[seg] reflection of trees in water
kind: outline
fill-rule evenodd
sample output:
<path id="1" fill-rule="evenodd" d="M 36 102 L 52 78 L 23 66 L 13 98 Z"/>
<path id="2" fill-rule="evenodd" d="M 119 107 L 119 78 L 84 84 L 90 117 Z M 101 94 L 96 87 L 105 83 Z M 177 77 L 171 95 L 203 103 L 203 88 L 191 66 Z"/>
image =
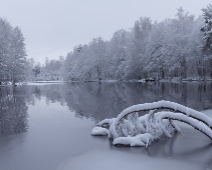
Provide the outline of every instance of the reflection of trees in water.
<path id="1" fill-rule="evenodd" d="M 27 104 L 34 105 L 37 100 L 45 99 L 47 104 L 51 102 L 52 103 L 58 102 L 62 105 L 67 105 L 70 109 L 76 111 L 76 116 L 82 118 L 82 117 L 91 118 L 97 122 L 105 118 L 109 118 L 117 116 L 123 109 L 132 105 L 140 103 L 152 102 L 164 99 L 179 103 L 200 111 L 203 110 L 212 108 L 212 97 L 211 93 L 212 89 L 212 83 L 135 83 L 69 83 L 71 84 L 34 86 L 28 86 L 12 88 L 0 88 L 0 134 L 9 134 L 25 132 L 28 127 L 27 116 L 28 118 L 27 109 L 28 109 Z M 173 154 L 176 157 L 191 157 L 194 161 L 196 154 L 198 158 L 203 157 L 205 164 L 212 166 L 212 157 L 210 156 L 211 150 L 209 145 L 203 144 L 197 146 L 203 146 L 198 149 L 194 144 L 186 149 L 173 148 L 176 146 L 185 146 L 185 142 L 176 145 L 179 139 L 174 137 L 165 141 L 161 140 L 154 143 L 148 149 L 150 156 L 163 154 L 162 157 L 171 157 Z M 126 148 L 129 149 L 136 149 L 134 148 Z"/>
<path id="2" fill-rule="evenodd" d="M 61 105 L 64 105 L 64 98 L 62 94 L 63 94 L 62 92 L 64 85 L 52 84 L 48 84 L 50 85 L 33 86 L 26 86 L 25 89 L 26 90 L 28 95 L 27 99 L 27 103 L 33 105 L 35 105 L 37 100 L 39 100 L 40 101 L 44 96 L 47 106 L 50 103 L 60 102 Z"/>
<path id="3" fill-rule="evenodd" d="M 67 104 L 70 110 L 76 110 L 76 116 L 81 118 L 82 117 L 92 118 L 97 122 L 105 118 L 115 117 L 124 109 L 132 105 L 140 103 L 153 102 L 161 100 L 167 100 L 179 103 L 192 108 L 200 111 L 212 108 L 212 97 L 211 93 L 212 89 L 212 83 L 100 83 L 70 83 L 68 84 L 56 84 L 37 86 L 30 86 L 24 87 L 25 94 L 27 103 L 34 105 L 36 102 L 36 100 L 41 100 L 43 97 L 46 101 L 46 104 L 58 102 L 62 105 Z"/>
<path id="4" fill-rule="evenodd" d="M 43 98 L 41 97 L 46 97 L 46 101 L 48 105 L 49 102 L 60 102 L 61 105 L 64 105 L 64 97 L 62 96 L 61 89 L 60 91 L 61 86 L 53 86 L 50 85 L 46 86 L 28 86 L 12 87 L 8 87 L 0 88 L 0 134 L 3 135 L 7 135 L 17 133 L 26 132 L 28 127 L 28 122 L 27 118 L 28 116 L 27 109 L 28 111 L 28 106 L 26 105 L 35 105 L 37 100 L 41 100 Z"/>
<path id="5" fill-rule="evenodd" d="M 27 112 L 28 108 L 26 104 L 25 97 L 26 99 L 25 93 L 23 93 L 23 89 L 19 88 L 0 88 L 0 133 L 1 135 L 5 135 L 17 133 L 25 132 L 27 131 L 28 123 L 27 119 L 28 115 Z"/>
<path id="6" fill-rule="evenodd" d="M 140 103 L 153 102 L 161 100 L 167 100 L 179 103 L 192 108 L 200 111 L 212 108 L 212 97 L 211 95 L 212 87 L 211 83 L 139 83 L 101 83 L 103 84 L 95 83 L 74 83 L 70 84 L 67 84 L 63 90 L 63 94 L 64 94 L 67 105 L 72 109 L 76 111 L 77 115 L 75 116 L 84 117 L 90 117 L 98 121 L 107 118 L 114 117 L 118 114 L 124 109 L 132 105 Z"/>
<path id="7" fill-rule="evenodd" d="M 42 96 L 43 94 L 46 98 L 46 103 L 48 104 L 52 102 L 52 103 L 59 102 L 60 102 L 61 105 L 64 105 L 64 97 L 62 92 L 64 87 L 64 85 L 47 85 L 45 86 L 41 86 Z"/>
<path id="8" fill-rule="evenodd" d="M 76 116 L 82 117 L 80 116 L 92 118 L 96 120 L 100 120 L 104 118 L 116 116 L 120 111 L 126 107 L 126 103 L 124 93 L 122 93 L 122 86 L 121 84 L 113 83 L 109 84 L 87 83 L 75 83 L 71 84 L 67 84 L 67 86 L 64 91 L 65 98 L 67 105 L 78 113 Z"/>
<path id="9" fill-rule="evenodd" d="M 201 164 L 200 163 L 204 166 L 208 167 L 212 167 L 212 158 L 211 151 L 212 153 L 211 142 L 207 138 L 198 132 L 195 132 L 196 138 L 192 139 L 193 137 L 190 138 L 186 137 L 181 137 L 178 135 L 176 135 L 169 139 L 165 138 L 154 142 L 148 149 L 147 151 L 148 151 L 149 156 L 162 157 L 169 157 L 169 158 L 192 162 L 197 164 Z M 189 137 L 189 134 L 185 135 Z M 191 140 L 193 140 L 192 142 L 191 144 Z"/>

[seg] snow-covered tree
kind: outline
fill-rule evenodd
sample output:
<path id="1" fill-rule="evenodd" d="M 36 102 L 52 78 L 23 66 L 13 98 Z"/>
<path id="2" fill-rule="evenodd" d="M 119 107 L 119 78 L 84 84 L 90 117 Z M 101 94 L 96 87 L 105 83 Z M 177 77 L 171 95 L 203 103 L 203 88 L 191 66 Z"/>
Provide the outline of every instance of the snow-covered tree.
<path id="1" fill-rule="evenodd" d="M 19 27 L 17 27 L 13 28 L 9 23 L 9 22 L 5 20 L 0 18 L 0 69 L 0 82 L 6 82 L 11 81 L 13 84 L 24 81 L 24 80 L 26 76 L 26 51 L 25 47 L 24 38 Z"/>
<path id="2" fill-rule="evenodd" d="M 129 32 L 126 31 L 122 29 L 123 30 L 119 30 L 114 33 L 112 38 L 109 43 L 109 53 L 110 59 L 108 63 L 108 71 L 107 71 L 110 76 L 108 77 L 111 79 L 124 79 L 125 75 L 126 71 L 127 73 L 126 66 L 127 58 L 129 58 L 130 54 L 130 41 L 130 36 Z"/>
<path id="3" fill-rule="evenodd" d="M 150 18 L 146 17 L 142 18 L 139 19 L 139 20 L 135 22 L 133 29 L 132 27 L 131 38 L 131 43 L 129 51 L 130 51 L 130 55 L 127 61 L 126 74 L 127 79 L 140 79 L 144 77 L 143 72 L 143 60 L 145 57 L 145 52 L 146 44 L 149 33 L 150 32 L 152 28 L 152 24 Z"/>
<path id="4" fill-rule="evenodd" d="M 201 31 L 202 31 L 204 35 L 203 39 L 205 43 L 204 42 L 203 49 L 206 50 L 212 50 L 212 4 L 209 4 L 207 7 L 202 9 L 203 13 L 203 17 L 205 20 L 205 24 L 201 27 Z"/>
<path id="5" fill-rule="evenodd" d="M 37 78 L 37 77 L 41 72 L 41 64 L 38 62 L 35 67 L 34 67 L 32 71 L 33 71 L 35 78 L 36 80 Z"/>
<path id="6" fill-rule="evenodd" d="M 26 76 L 26 68 L 27 64 L 26 63 L 26 52 L 25 47 L 24 38 L 19 27 L 15 27 L 13 30 L 11 47 L 10 48 L 10 57 L 8 65 L 9 70 L 10 78 L 13 84 L 18 83 L 16 82 L 24 81 Z"/>
<path id="7" fill-rule="evenodd" d="M 151 20 L 147 17 L 143 17 L 136 21 L 132 29 L 128 30 L 119 30 L 114 33 L 110 41 L 103 41 L 102 38 L 94 38 L 89 44 L 77 46 L 67 55 L 63 65 L 64 77 L 67 80 L 92 80 L 105 79 L 128 80 L 134 80 L 151 77 L 151 78 L 158 79 L 177 77 L 181 78 L 196 77 L 203 79 L 212 76 L 212 56 L 208 49 L 207 52 L 202 52 L 199 47 L 202 42 L 201 32 L 199 30 L 200 26 L 203 25 L 203 19 L 199 16 L 196 20 L 194 16 L 185 11 L 181 8 L 178 8 L 175 19 L 167 19 L 161 22 L 152 24 Z M 211 27 L 209 19 L 211 4 L 204 10 L 204 18 L 207 18 L 207 22 L 202 29 L 203 31 Z M 210 31 L 208 29 L 207 36 Z"/>
<path id="8" fill-rule="evenodd" d="M 9 79 L 8 68 L 9 60 L 10 54 L 9 56 L 10 48 L 10 44 L 12 41 L 12 28 L 8 21 L 4 20 L 5 19 L 0 18 L 0 69 L 0 82 L 5 81 L 6 81 Z"/>

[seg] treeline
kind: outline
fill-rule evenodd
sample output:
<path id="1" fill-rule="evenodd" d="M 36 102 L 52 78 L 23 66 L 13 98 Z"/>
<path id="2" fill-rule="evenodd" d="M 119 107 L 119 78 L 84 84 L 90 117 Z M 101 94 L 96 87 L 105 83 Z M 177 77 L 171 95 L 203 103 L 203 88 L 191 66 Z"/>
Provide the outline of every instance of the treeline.
<path id="1" fill-rule="evenodd" d="M 29 80 L 38 81 L 44 81 L 42 80 L 48 81 L 52 81 L 63 80 L 64 67 L 64 60 L 65 60 L 63 56 L 60 56 L 59 60 L 54 60 L 56 59 L 49 60 L 47 56 L 46 58 L 44 66 L 43 64 L 42 66 L 40 62 L 36 63 L 36 62 L 33 58 L 29 59 L 30 67 L 32 71 L 30 73 L 31 76 L 28 77 L 30 77 Z"/>
<path id="2" fill-rule="evenodd" d="M 26 52 L 24 40 L 24 38 L 22 34 L 21 29 L 18 27 L 13 28 L 7 20 L 0 18 L 0 85 L 4 83 L 11 82 L 14 84 L 18 82 L 20 82 L 24 81 L 27 75 L 27 69 Z"/>
<path id="3" fill-rule="evenodd" d="M 128 80 L 148 78 L 160 79 L 176 77 L 188 78 L 189 77 L 212 78 L 212 52 L 207 48 L 204 49 L 209 41 L 203 40 L 204 35 L 205 36 L 209 37 L 206 32 L 210 30 L 210 23 L 209 18 L 205 24 L 206 16 L 212 19 L 211 4 L 205 9 L 203 17 L 198 17 L 197 19 L 192 15 L 186 12 L 180 7 L 177 12 L 175 19 L 167 19 L 159 23 L 156 22 L 152 23 L 149 17 L 143 17 L 136 21 L 133 27 L 130 31 L 122 30 L 116 31 L 110 41 L 105 41 L 101 38 L 93 39 L 88 45 L 78 46 L 73 51 L 68 54 L 64 63 L 64 80 L 101 80 L 105 79 Z M 202 26 L 202 32 L 199 30 Z"/>
<path id="4" fill-rule="evenodd" d="M 175 19 L 167 19 L 161 22 L 152 22 L 150 18 L 146 17 L 142 17 L 136 21 L 133 27 L 129 30 L 117 30 L 109 41 L 104 41 L 101 37 L 94 39 L 88 44 L 75 47 L 72 52 L 68 53 L 66 57 L 62 57 L 58 60 L 49 60 L 47 57 L 44 65 L 35 62 L 34 59 L 26 59 L 26 52 L 24 38 L 19 27 L 13 28 L 7 20 L 0 18 L 0 84 L 7 82 L 12 82 L 13 84 L 27 80 L 80 80 L 84 81 L 101 80 L 136 80 L 149 78 L 158 79 L 170 79 L 174 77 L 187 78 L 212 79 L 212 15 L 212 5 L 208 5 L 203 11 L 203 15 L 197 18 L 180 8 L 177 11 Z"/>

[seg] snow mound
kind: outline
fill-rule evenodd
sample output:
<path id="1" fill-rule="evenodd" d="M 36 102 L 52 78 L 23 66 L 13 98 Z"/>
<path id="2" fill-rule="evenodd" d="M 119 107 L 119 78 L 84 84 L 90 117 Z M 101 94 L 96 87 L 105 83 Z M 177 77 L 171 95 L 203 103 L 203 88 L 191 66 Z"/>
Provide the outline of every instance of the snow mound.
<path id="1" fill-rule="evenodd" d="M 105 128 L 99 127 L 94 127 L 92 131 L 91 130 L 91 135 L 98 136 L 104 136 L 109 134 L 109 130 Z"/>

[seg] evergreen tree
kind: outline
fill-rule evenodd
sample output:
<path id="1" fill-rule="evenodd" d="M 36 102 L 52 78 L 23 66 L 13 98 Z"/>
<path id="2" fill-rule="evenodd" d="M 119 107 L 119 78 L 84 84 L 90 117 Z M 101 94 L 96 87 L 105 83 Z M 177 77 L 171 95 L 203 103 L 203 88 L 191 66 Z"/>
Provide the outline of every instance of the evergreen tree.
<path id="1" fill-rule="evenodd" d="M 9 78 L 8 68 L 9 66 L 9 60 L 10 54 L 9 56 L 10 49 L 11 51 L 10 45 L 12 41 L 12 28 L 8 21 L 4 20 L 5 19 L 0 18 L 0 82 L 4 82 L 8 80 Z"/>
<path id="2" fill-rule="evenodd" d="M 13 28 L 8 21 L 5 20 L 0 18 L 0 82 L 6 82 L 7 84 L 8 80 L 14 84 L 18 82 L 23 82 L 25 79 L 27 71 L 26 70 L 27 63 L 26 60 L 26 52 L 25 47 L 24 38 L 19 27 L 17 27 Z"/>
<path id="3" fill-rule="evenodd" d="M 10 54 L 10 61 L 8 66 L 10 75 L 10 78 L 13 84 L 17 83 L 18 82 L 24 81 L 26 76 L 26 65 L 27 67 L 26 60 L 26 54 L 25 47 L 24 38 L 19 27 L 15 27 L 13 30 L 11 47 Z"/>

